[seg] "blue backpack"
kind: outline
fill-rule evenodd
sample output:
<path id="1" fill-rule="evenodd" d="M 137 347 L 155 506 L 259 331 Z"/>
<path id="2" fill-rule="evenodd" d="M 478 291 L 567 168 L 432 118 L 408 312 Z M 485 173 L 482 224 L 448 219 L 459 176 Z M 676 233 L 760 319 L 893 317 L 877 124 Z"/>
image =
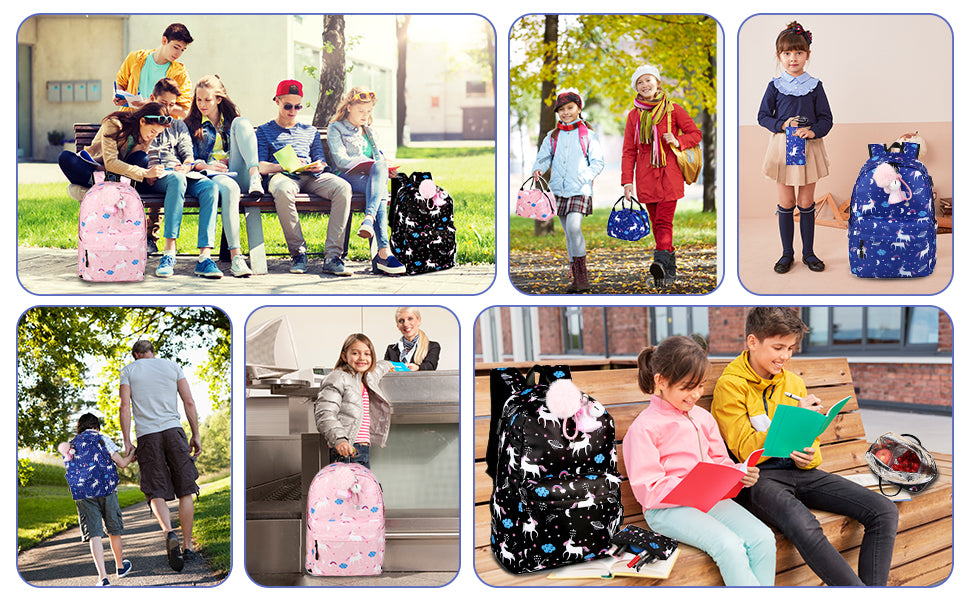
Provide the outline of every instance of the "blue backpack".
<path id="1" fill-rule="evenodd" d="M 860 171 L 852 192 L 848 230 L 850 270 L 855 276 L 866 278 L 899 278 L 922 277 L 931 275 L 936 263 L 936 220 L 934 208 L 932 180 L 925 167 L 918 159 L 919 144 L 907 143 L 894 143 L 890 148 L 880 144 L 870 144 L 869 149 L 870 157 Z M 894 197 L 876 182 L 875 170 L 882 164 L 892 167 L 900 180 L 902 189 Z"/>
<path id="2" fill-rule="evenodd" d="M 114 463 L 99 432 L 92 430 L 87 430 L 77 435 L 70 443 L 75 452 L 72 460 L 66 462 L 66 478 L 74 500 L 106 496 L 115 490 L 119 482 L 119 477 Z"/>

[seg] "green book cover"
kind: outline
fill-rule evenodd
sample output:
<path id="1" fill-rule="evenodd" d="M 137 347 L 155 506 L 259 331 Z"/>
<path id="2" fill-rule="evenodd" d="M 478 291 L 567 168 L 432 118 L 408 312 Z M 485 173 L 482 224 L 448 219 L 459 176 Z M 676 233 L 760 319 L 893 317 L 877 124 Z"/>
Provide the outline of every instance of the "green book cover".
<path id="1" fill-rule="evenodd" d="M 772 418 L 764 445 L 764 456 L 771 457 L 788 457 L 793 450 L 801 451 L 805 448 L 812 446 L 816 437 L 822 434 L 849 400 L 850 396 L 843 399 L 831 407 L 828 412 L 824 414 L 802 407 L 787 405 L 778 405 Z"/>

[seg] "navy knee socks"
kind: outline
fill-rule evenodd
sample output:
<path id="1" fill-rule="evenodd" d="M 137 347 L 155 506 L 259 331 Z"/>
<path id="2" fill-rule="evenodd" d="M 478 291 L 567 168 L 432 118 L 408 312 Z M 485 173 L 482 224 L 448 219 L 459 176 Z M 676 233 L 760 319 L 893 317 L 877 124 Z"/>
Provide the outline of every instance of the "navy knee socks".
<path id="1" fill-rule="evenodd" d="M 802 251 L 803 257 L 809 257 L 814 255 L 814 248 L 815 206 L 814 204 L 808 208 L 799 207 L 799 222 L 802 245 Z"/>
<path id="2" fill-rule="evenodd" d="M 794 257 L 793 239 L 794 235 L 794 208 L 788 209 L 777 206 L 778 223 L 784 256 Z"/>

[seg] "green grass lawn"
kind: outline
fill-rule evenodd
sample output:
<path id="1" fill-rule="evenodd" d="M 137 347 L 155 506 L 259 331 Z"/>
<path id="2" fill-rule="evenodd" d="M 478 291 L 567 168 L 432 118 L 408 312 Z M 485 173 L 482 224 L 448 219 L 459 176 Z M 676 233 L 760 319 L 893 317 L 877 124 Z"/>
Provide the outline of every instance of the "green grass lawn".
<path id="1" fill-rule="evenodd" d="M 493 264 L 495 259 L 495 148 L 459 148 L 401 149 L 397 162 L 401 164 L 401 172 L 430 171 L 437 184 L 448 191 L 454 201 L 454 217 L 458 250 L 457 262 L 468 264 Z M 23 184 L 18 187 L 18 244 L 24 246 L 56 248 L 75 248 L 77 243 L 77 202 L 66 195 L 66 182 L 53 184 Z M 308 213 L 301 216 L 301 223 L 309 252 L 323 252 L 326 237 L 327 215 Z M 286 248 L 276 214 L 263 214 L 263 229 L 268 253 L 286 253 Z M 193 254 L 197 235 L 197 216 L 186 215 L 182 223 L 179 246 L 181 252 Z M 369 250 L 366 241 L 351 234 L 349 258 L 353 260 L 369 260 Z M 363 218 L 361 214 L 355 214 L 352 232 L 356 230 Z M 244 252 L 248 249 L 246 230 L 242 227 L 242 244 Z M 220 218 L 217 231 L 222 227 Z"/>
<path id="2" fill-rule="evenodd" d="M 65 477 L 65 469 L 55 456 L 49 459 L 31 458 L 34 471 L 30 484 L 26 487 L 18 487 L 17 508 L 18 552 L 34 547 L 43 540 L 77 525 L 76 505 L 71 496 Z M 200 479 L 201 494 L 195 504 L 193 535 L 196 541 L 196 546 L 205 556 L 214 570 L 221 573 L 227 573 L 231 564 L 230 475 L 228 471 Z M 146 501 L 137 485 L 122 485 L 118 487 L 119 503 L 122 508 Z"/>
<path id="3" fill-rule="evenodd" d="M 684 205 L 676 210 L 673 227 L 673 244 L 675 248 L 697 246 L 713 246 L 717 244 L 717 214 L 712 212 L 705 213 L 699 208 Z M 547 236 L 534 237 L 534 220 L 513 216 L 510 219 L 510 247 L 513 251 L 538 250 L 551 250 L 565 248 L 565 242 L 562 231 L 557 219 L 555 219 L 555 234 Z M 630 248 L 630 242 L 610 237 L 606 234 L 607 223 L 611 210 L 607 208 L 600 208 L 584 218 L 582 225 L 583 234 L 586 240 L 587 248 Z M 652 236 L 647 239 L 652 240 Z"/>

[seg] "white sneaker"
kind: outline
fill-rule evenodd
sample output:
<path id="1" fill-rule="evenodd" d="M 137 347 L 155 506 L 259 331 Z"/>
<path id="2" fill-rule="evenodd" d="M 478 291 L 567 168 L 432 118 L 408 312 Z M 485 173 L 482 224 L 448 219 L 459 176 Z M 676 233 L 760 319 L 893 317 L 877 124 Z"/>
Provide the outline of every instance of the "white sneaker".
<path id="1" fill-rule="evenodd" d="M 251 175 L 250 180 L 248 194 L 252 196 L 260 196 L 264 194 L 264 190 L 262 184 L 262 178 L 258 173 Z"/>
<path id="2" fill-rule="evenodd" d="M 232 257 L 231 265 L 230 269 L 231 273 L 234 277 L 250 277 L 253 273 L 247 264 L 244 255 L 239 254 Z"/>

